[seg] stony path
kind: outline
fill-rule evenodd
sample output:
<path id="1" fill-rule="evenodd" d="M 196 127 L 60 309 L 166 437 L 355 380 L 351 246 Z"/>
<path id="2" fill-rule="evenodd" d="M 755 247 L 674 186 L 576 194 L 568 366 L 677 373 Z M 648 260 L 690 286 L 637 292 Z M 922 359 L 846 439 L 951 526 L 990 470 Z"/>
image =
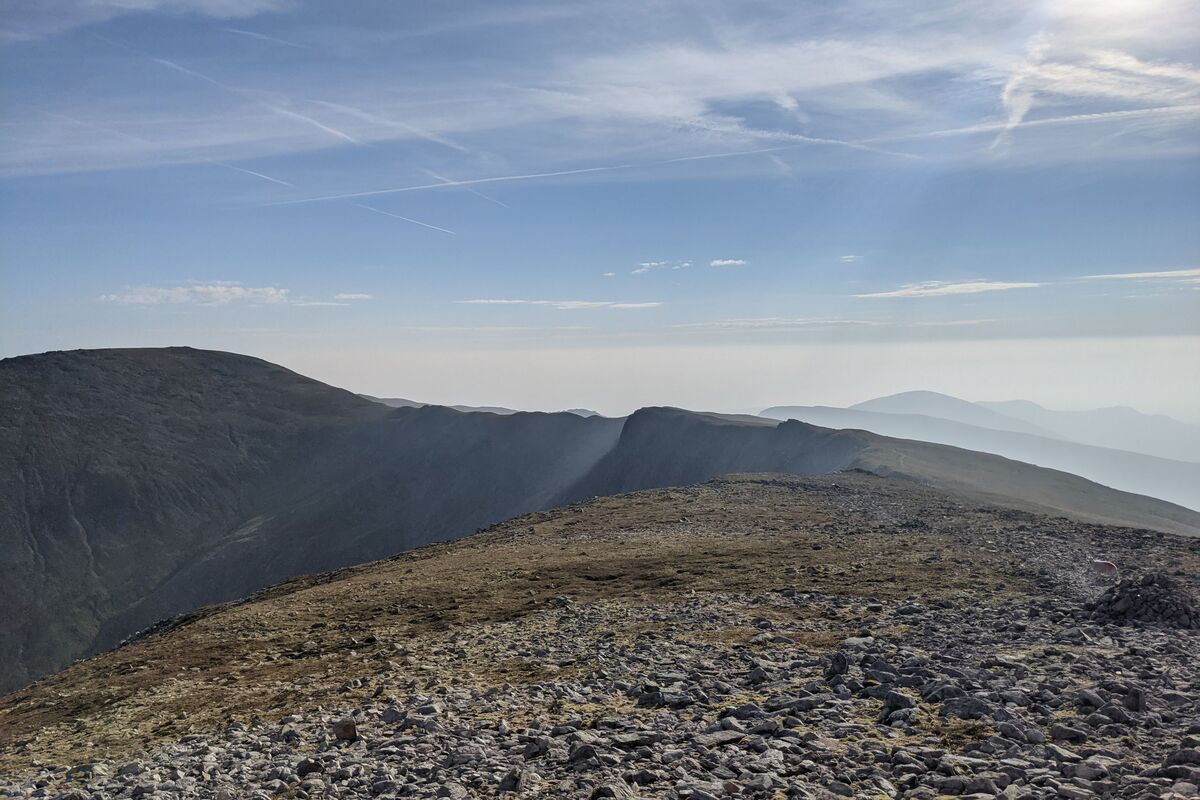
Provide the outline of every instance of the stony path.
<path id="1" fill-rule="evenodd" d="M 559 607 L 533 617 L 456 632 L 438 649 L 416 654 L 398 644 L 379 667 L 375 700 L 269 724 L 234 725 L 219 736 L 191 736 L 125 764 L 90 764 L 71 771 L 85 785 L 62 792 L 26 784 L 5 789 L 13 797 L 464 797 L 620 797 L 672 798 L 978 795 L 992 797 L 1194 796 L 1200 779 L 1200 633 L 1092 624 L 1082 607 L 1050 601 L 977 607 L 868 602 L 784 590 L 759 595 L 711 594 L 653 607 L 611 602 L 580 606 L 564 596 Z M 473 688 L 472 669 L 512 673 L 515 683 Z M 395 683 L 389 677 L 402 668 L 423 677 Z M 48 770 L 42 778 L 52 788 L 66 775 Z M 847 625 L 859 628 L 826 649 Z"/>

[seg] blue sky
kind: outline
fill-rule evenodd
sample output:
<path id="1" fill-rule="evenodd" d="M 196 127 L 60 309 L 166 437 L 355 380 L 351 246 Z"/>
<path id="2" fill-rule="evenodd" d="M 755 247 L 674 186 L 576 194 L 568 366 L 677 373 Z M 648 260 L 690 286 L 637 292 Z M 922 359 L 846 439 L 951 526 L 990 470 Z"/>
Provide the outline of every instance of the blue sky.
<path id="1" fill-rule="evenodd" d="M 353 389 L 446 402 L 490 402 L 533 408 L 591 405 L 614 413 L 652 402 L 739 410 L 779 402 L 850 402 L 887 391 L 928 387 L 980 399 L 1019 396 L 1068 407 L 1125 403 L 1195 418 L 1200 385 L 1200 73 L 1200 10 L 1175 0 L 1055 0 L 1002 3 L 799 2 L 319 3 L 282 0 L 19 0 L 0 22 L 0 355 L 79 347 L 187 344 L 253 353 Z"/>

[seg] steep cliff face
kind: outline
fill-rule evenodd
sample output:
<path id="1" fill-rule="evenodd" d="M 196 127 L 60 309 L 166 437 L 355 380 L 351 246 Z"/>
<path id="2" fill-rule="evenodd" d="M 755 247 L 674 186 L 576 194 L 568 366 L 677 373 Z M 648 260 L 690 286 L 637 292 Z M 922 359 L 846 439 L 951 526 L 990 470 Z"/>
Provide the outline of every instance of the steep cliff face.
<path id="1" fill-rule="evenodd" d="M 9 687 L 56 667 L 90 648 L 104 621 L 130 607 L 185 562 L 201 556 L 215 538 L 225 536 L 259 513 L 266 502 L 259 488 L 284 465 L 318 442 L 336 436 L 338 427 L 382 416 L 373 404 L 257 359 L 180 348 L 148 351 L 127 350 L 79 351 L 8 359 L 0 363 L 0 570 L 0 687 Z"/>

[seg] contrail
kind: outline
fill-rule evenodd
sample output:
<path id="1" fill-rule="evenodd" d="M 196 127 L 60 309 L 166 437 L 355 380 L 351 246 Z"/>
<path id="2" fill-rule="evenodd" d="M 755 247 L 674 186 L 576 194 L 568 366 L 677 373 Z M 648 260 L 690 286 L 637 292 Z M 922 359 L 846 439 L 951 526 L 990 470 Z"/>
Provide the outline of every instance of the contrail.
<path id="1" fill-rule="evenodd" d="M 66 120 L 74 124 L 108 133 L 148 147 L 155 148 L 159 147 L 157 143 L 117 129 L 91 122 L 87 122 L 60 113 L 46 112 L 51 116 Z M 291 188 L 295 188 L 294 184 L 259 172 L 241 167 L 209 157 L 192 154 L 202 162 L 228 169 L 252 176 L 280 185 Z"/>
<path id="2" fill-rule="evenodd" d="M 461 187 L 465 191 L 478 197 L 507 209 L 512 207 L 492 197 L 470 187 Z M 421 170 L 435 179 L 444 182 L 442 184 L 453 185 L 453 180 L 427 169 Z"/>
<path id="3" fill-rule="evenodd" d="M 247 30 L 231 28 L 222 28 L 226 32 L 236 34 L 286 46 L 303 49 L 311 49 L 310 46 Z"/>
<path id="4" fill-rule="evenodd" d="M 465 154 L 471 153 L 469 149 L 447 138 L 402 121 L 391 119 L 354 107 L 329 101 L 311 99 L 309 102 L 329 108 L 370 123 L 398 128 L 405 130 L 419 137 Z"/>
<path id="5" fill-rule="evenodd" d="M 486 178 L 434 183 L 394 188 L 297 199 L 263 204 L 267 206 L 278 206 L 291 205 L 401 193 L 451 187 L 469 186 L 492 183 L 526 180 L 628 169 L 638 165 L 626 164 L 516 175 L 500 176 Z"/>
<path id="6" fill-rule="evenodd" d="M 303 122 L 333 136 L 356 145 L 362 145 L 362 142 L 343 132 L 297 112 L 260 100 L 247 90 L 233 86 L 165 58 L 157 57 L 123 43 L 110 39 L 99 34 L 91 34 L 97 38 L 109 44 L 120 48 L 167 68 L 206 82 L 225 91 L 247 98 L 261 107 L 278 115 Z"/>
<path id="7" fill-rule="evenodd" d="M 222 89 L 240 94 L 244 94 L 244 92 L 220 81 L 185 67 L 173 61 L 161 57 L 148 56 L 153 62 L 184 74 L 209 83 Z"/>
<path id="8" fill-rule="evenodd" d="M 1160 115 L 1167 116 L 1175 114 L 1184 116 L 1200 114 L 1200 103 L 1186 105 L 1166 106 L 1071 115 L 1022 121 L 1014 124 L 1007 121 L 974 124 L 957 128 L 910 133 L 862 140 L 864 142 L 877 142 L 900 141 L 929 138 L 936 138 L 994 132 L 1017 128 L 1048 126 L 1095 122 Z"/>
<path id="9" fill-rule="evenodd" d="M 788 149 L 807 144 L 825 145 L 842 147 L 894 157 L 909 159 L 923 160 L 921 156 L 873 147 L 861 141 L 853 141 L 809 136 L 785 131 L 774 131 L 749 128 L 740 125 L 728 126 L 717 125 L 694 119 L 686 122 L 686 126 L 717 133 L 748 136 L 753 138 L 782 140 L 798 143 L 785 148 L 781 146 L 752 152 L 770 152 L 776 149 Z"/>
<path id="10" fill-rule="evenodd" d="M 220 166 L 263 179 L 276 184 L 288 187 L 295 188 L 295 185 L 289 182 L 269 176 L 259 172 L 247 169 L 213 159 L 205 158 L 203 160 L 214 165 Z"/>
<path id="11" fill-rule="evenodd" d="M 363 145 L 363 142 L 341 131 L 324 124 L 314 119 L 294 111 L 270 104 L 265 104 L 264 107 L 278 114 L 301 121 L 323 131 L 355 145 Z"/>
<path id="12" fill-rule="evenodd" d="M 449 234 L 454 235 L 454 231 L 443 228 L 417 220 L 399 215 L 366 205 L 355 203 L 356 207 L 414 224 Z M 269 204 L 272 205 L 280 205 L 278 204 Z"/>
<path id="13" fill-rule="evenodd" d="M 754 155 L 797 149 L 804 145 L 798 144 L 792 144 L 747 150 L 735 151 L 679 157 L 651 163 L 646 165 L 679 163 L 683 162 Z"/>

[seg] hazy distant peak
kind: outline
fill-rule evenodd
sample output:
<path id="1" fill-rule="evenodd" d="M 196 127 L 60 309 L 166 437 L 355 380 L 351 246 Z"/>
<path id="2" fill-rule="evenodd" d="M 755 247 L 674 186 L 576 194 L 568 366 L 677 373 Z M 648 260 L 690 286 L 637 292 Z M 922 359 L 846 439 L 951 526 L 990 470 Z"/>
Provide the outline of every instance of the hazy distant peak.
<path id="1" fill-rule="evenodd" d="M 944 393 L 928 390 L 910 390 L 886 395 L 856 404 L 862 406 L 873 403 L 909 401 L 914 402 L 937 402 L 950 403 L 958 405 L 971 405 L 971 402 Z"/>
<path id="2" fill-rule="evenodd" d="M 1025 433 L 1054 438 L 1065 438 L 1060 435 L 1028 420 L 1010 416 L 996 410 L 952 396 L 931 391 L 909 391 L 869 400 L 849 407 L 857 410 L 896 414 L 914 414 L 950 420 L 976 426 L 998 430 Z"/>
<path id="3" fill-rule="evenodd" d="M 1047 411 L 1047 408 L 1033 401 L 1021 399 L 1012 399 L 1014 400 L 994 401 L 980 401 L 975 404 L 977 405 L 995 410 L 1003 413 L 1007 411 L 1015 412 L 1021 410 L 1034 412 Z"/>

